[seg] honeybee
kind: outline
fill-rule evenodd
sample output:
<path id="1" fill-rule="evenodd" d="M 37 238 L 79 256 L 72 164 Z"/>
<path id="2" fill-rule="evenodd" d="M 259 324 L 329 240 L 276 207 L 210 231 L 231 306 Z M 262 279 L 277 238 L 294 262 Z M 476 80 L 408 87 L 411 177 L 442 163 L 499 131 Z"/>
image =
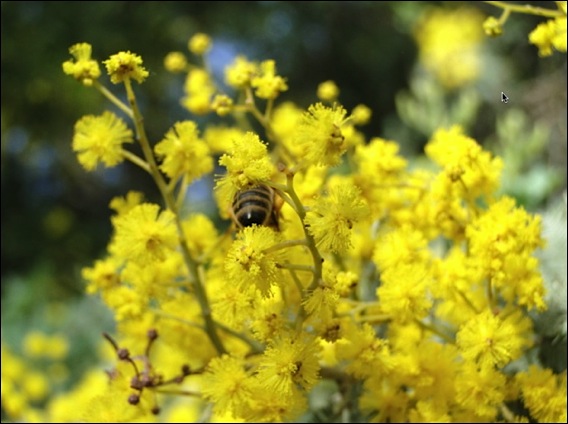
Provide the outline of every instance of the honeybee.
<path id="1" fill-rule="evenodd" d="M 271 227 L 277 230 L 279 229 L 278 222 L 278 211 L 281 204 L 278 200 L 276 195 L 274 189 L 266 185 L 262 184 L 244 189 L 236 193 L 232 203 L 230 214 L 236 226 L 240 229 L 256 224 Z"/>

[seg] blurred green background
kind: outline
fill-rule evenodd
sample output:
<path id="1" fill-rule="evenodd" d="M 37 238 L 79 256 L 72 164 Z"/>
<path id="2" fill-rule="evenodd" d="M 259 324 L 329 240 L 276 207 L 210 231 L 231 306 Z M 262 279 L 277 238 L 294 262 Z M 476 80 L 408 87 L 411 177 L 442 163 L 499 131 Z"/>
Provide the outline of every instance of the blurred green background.
<path id="1" fill-rule="evenodd" d="M 79 370 L 88 364 L 86 353 L 92 346 L 91 340 L 113 324 L 93 299 L 84 299 L 80 270 L 102 256 L 111 232 L 109 200 L 132 189 L 143 191 L 150 201 L 160 201 L 150 179 L 130 164 L 86 174 L 70 149 L 74 123 L 84 114 L 99 114 L 110 106 L 99 93 L 81 85 L 61 72 L 61 63 L 70 58 L 68 48 L 79 41 L 93 44 L 93 57 L 101 61 L 123 49 L 140 54 L 151 75 L 142 86 L 136 86 L 150 139 L 158 142 L 174 121 L 196 118 L 202 130 L 211 117 L 194 118 L 179 106 L 184 76 L 168 74 L 163 67 L 163 57 L 172 50 L 187 52 L 187 40 L 198 31 L 212 36 L 211 66 L 222 84 L 222 69 L 240 53 L 252 60 L 275 59 L 279 74 L 286 77 L 290 89 L 279 100 L 293 100 L 303 108 L 316 101 L 317 84 L 334 79 L 341 91 L 339 101 L 349 110 L 361 102 L 373 110 L 372 122 L 363 129 L 367 137 L 377 136 L 398 141 L 404 154 L 419 162 L 422 148 L 435 128 L 452 123 L 463 123 L 467 133 L 510 164 L 504 175 L 504 190 L 533 212 L 545 207 L 566 187 L 566 55 L 557 53 L 548 58 L 538 58 L 536 47 L 528 44 L 528 33 L 543 19 L 527 15 L 513 15 L 507 23 L 503 37 L 483 40 L 480 52 L 484 65 L 477 81 L 459 90 L 445 91 L 418 63 L 418 48 L 412 33 L 418 20 L 428 9 L 468 7 L 498 17 L 501 11 L 478 2 L 23 2 L 1 2 L 1 134 L 2 340 L 17 347 L 27 329 L 38 328 L 47 332 L 62 331 L 73 341 L 71 355 L 77 363 L 73 368 Z M 512 99 L 507 106 L 498 101 L 502 90 Z M 537 2 L 544 7 L 554 7 L 554 2 Z"/>

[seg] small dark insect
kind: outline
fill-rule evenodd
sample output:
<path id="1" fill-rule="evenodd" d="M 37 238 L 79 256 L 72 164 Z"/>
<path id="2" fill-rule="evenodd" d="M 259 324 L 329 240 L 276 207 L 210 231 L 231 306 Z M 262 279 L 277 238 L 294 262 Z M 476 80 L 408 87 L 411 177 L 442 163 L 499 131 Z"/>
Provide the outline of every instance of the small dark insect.
<path id="1" fill-rule="evenodd" d="M 275 194 L 274 189 L 266 185 L 258 185 L 242 190 L 235 195 L 230 212 L 234 222 L 239 229 L 257 224 L 278 229 L 278 220 L 277 216 L 278 212 L 275 206 Z"/>

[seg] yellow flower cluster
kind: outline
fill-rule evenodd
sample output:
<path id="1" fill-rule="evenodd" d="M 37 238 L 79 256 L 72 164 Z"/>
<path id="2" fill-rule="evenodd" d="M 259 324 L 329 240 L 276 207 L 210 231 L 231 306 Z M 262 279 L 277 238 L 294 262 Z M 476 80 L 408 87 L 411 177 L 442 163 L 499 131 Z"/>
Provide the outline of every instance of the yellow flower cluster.
<path id="1" fill-rule="evenodd" d="M 488 17 L 483 24 L 484 32 L 490 36 L 498 36 L 502 34 L 504 25 L 511 13 L 519 13 L 551 18 L 544 22 L 539 24 L 528 36 L 529 42 L 537 46 L 539 56 L 544 57 L 552 55 L 554 50 L 567 53 L 567 1 L 555 1 L 556 9 L 545 8 L 540 6 L 515 4 L 507 2 L 491 2 L 492 5 L 503 9 L 503 13 L 499 19 L 492 16 Z"/>
<path id="2" fill-rule="evenodd" d="M 560 52 L 566 53 L 567 49 L 567 18 L 565 16 L 549 20 L 544 23 L 539 24 L 529 35 L 529 40 L 531 44 L 535 44 L 539 49 L 539 56 L 550 56 L 553 52 L 553 48 Z M 564 8 L 564 14 L 566 14 L 566 10 Z"/>
<path id="3" fill-rule="evenodd" d="M 495 289 L 509 302 L 516 301 L 520 305 L 541 310 L 546 308 L 543 298 L 544 292 L 538 262 L 532 255 L 535 249 L 543 246 L 544 242 L 541 238 L 541 218 L 529 216 L 524 210 L 516 208 L 513 200 L 505 197 L 495 203 L 485 212 L 471 222 L 466 231 L 471 253 L 475 259 L 479 268 Z M 520 232 L 523 238 L 518 238 Z"/>
<path id="4" fill-rule="evenodd" d="M 191 121 L 185 121 L 174 124 L 174 127 L 167 132 L 164 139 L 154 147 L 157 156 L 163 158 L 162 163 L 160 167 L 165 174 L 173 180 L 182 176 L 186 176 L 191 181 L 197 179 L 206 174 L 211 172 L 213 168 L 213 161 L 208 147 L 206 143 L 198 137 L 198 129 L 196 124 Z"/>
<path id="5" fill-rule="evenodd" d="M 74 56 L 76 60 L 75 62 L 71 60 L 64 62 L 62 66 L 65 74 L 70 75 L 87 86 L 93 85 L 91 84 L 100 77 L 101 72 L 97 61 L 91 59 L 92 47 L 89 43 L 79 43 L 70 47 L 69 53 Z"/>
<path id="6" fill-rule="evenodd" d="M 281 279 L 278 265 L 281 258 L 281 251 L 271 252 L 266 251 L 277 243 L 278 236 L 272 229 L 265 227 L 254 226 L 252 227 L 247 227 L 239 234 L 239 238 L 232 244 L 231 248 L 227 254 L 225 265 L 225 269 L 228 279 L 238 286 L 245 287 L 249 284 L 255 285 L 264 296 L 270 295 L 271 286 L 278 283 Z"/>
<path id="7" fill-rule="evenodd" d="M 482 69 L 480 49 L 483 37 L 483 16 L 477 9 L 465 8 L 450 10 L 439 8 L 433 9 L 424 15 L 416 27 L 414 33 L 415 38 L 418 45 L 420 61 L 426 69 L 434 74 L 441 84 L 450 89 L 458 88 L 475 81 L 478 77 Z"/>
<path id="8" fill-rule="evenodd" d="M 120 83 L 128 79 L 133 79 L 140 83 L 141 83 L 148 77 L 149 73 L 142 65 L 143 62 L 141 57 L 128 51 L 129 52 L 120 52 L 112 56 L 107 60 L 103 62 L 105 65 L 113 83 L 116 84 Z"/>
<path id="9" fill-rule="evenodd" d="M 342 127 L 346 121 L 346 110 L 340 106 L 329 108 L 320 103 L 316 103 L 308 108 L 308 111 L 302 115 L 298 124 L 298 128 L 295 135 L 296 142 L 300 148 L 300 154 L 308 164 L 317 165 L 315 164 L 333 166 L 338 164 L 342 155 L 347 149 L 347 145 L 344 134 L 342 132 Z"/>
<path id="10" fill-rule="evenodd" d="M 326 252 L 330 251 L 344 254 L 351 245 L 350 240 L 351 230 L 356 222 L 369 216 L 369 210 L 364 200 L 360 196 L 358 189 L 351 184 L 342 184 L 335 187 L 330 188 L 330 193 L 326 198 L 320 199 L 316 199 L 315 203 L 308 213 L 305 219 L 305 223 L 309 228 L 309 232 L 313 235 L 317 245 L 322 251 Z"/>
<path id="11" fill-rule="evenodd" d="M 288 88 L 284 79 L 276 74 L 275 60 L 268 60 L 260 64 L 260 74 L 251 79 L 251 86 L 256 89 L 255 93 L 258 98 L 265 99 L 274 99 L 282 92 L 286 91 Z"/>
<path id="12" fill-rule="evenodd" d="M 73 147 L 88 170 L 102 162 L 109 167 L 126 158 L 152 177 L 163 199 L 163 206 L 145 202 L 141 193 L 132 192 L 111 201 L 113 232 L 107 257 L 82 270 L 88 294 L 98 294 L 117 320 L 116 338 L 104 336 L 114 351 L 116 367 L 107 373 L 88 373 L 78 385 L 48 404 L 42 420 L 126 421 L 177 420 L 243 421 L 272 422 L 299 420 L 321 398 L 335 418 L 355 413 L 357 418 L 379 422 L 485 422 L 503 420 L 566 420 L 566 377 L 535 365 L 523 370 L 523 361 L 534 344 L 535 332 L 528 314 L 546 309 L 544 287 L 534 250 L 543 247 L 539 217 L 528 213 L 509 198 L 496 196 L 503 163 L 457 127 L 439 129 L 425 147 L 433 166 L 423 169 L 411 167 L 394 141 L 366 137 L 354 128 L 370 121 L 371 109 L 360 104 L 350 115 L 338 101 L 339 89 L 329 82 L 320 85 L 319 96 L 333 106 L 316 103 L 304 109 L 293 103 L 276 104 L 279 94 L 288 88 L 272 60 L 256 64 L 240 56 L 226 68 L 226 80 L 238 93 L 230 96 L 215 87 L 207 66 L 188 65 L 180 56 L 169 58 L 170 70 L 188 70 L 185 106 L 195 113 L 218 113 L 223 102 L 246 126 L 210 126 L 201 133 L 194 121 L 177 122 L 157 144 L 148 140 L 129 79 L 142 79 L 141 61 L 133 54 L 121 54 L 106 62 L 114 82 L 121 76 L 133 105 L 124 105 L 107 91 L 101 91 L 131 119 L 142 155 L 123 149 L 121 144 L 132 140 L 132 131 L 113 114 L 84 118 L 77 124 Z M 465 57 L 444 53 L 428 22 L 419 31 L 432 70 L 450 57 L 454 62 L 471 59 L 481 25 L 476 16 L 459 11 L 452 21 L 434 13 L 437 25 L 447 25 L 446 40 L 467 50 Z M 244 213 L 259 221 L 243 228 L 234 224 L 221 232 L 205 214 L 184 214 L 189 184 L 212 173 L 214 158 L 227 172 L 217 179 L 214 191 L 222 219 Z M 15 395 L 5 402 L 3 365 L 3 407 L 12 419 L 26 419 L 24 402 Z M 190 50 L 204 62 L 212 41 L 202 33 L 189 43 Z M 474 77 L 455 70 L 441 75 L 449 85 L 458 86 Z M 468 41 L 454 36 L 458 29 L 478 22 Z M 508 405 L 522 403 L 528 412 L 517 418 Z M 39 349 L 33 338 L 28 342 L 30 353 Z"/>
<path id="13" fill-rule="evenodd" d="M 14 352 L 3 343 L 1 347 L 2 365 L 2 412 L 13 417 L 19 417 L 30 422 L 43 422 L 50 416 L 40 407 L 47 400 L 68 377 L 68 371 L 63 362 L 66 358 L 69 348 L 68 340 L 62 335 L 58 334 L 50 335 L 37 331 L 31 331 L 25 335 L 23 340 L 22 353 Z"/>
<path id="14" fill-rule="evenodd" d="M 270 180 L 275 170 L 275 168 L 270 159 L 267 147 L 260 139 L 258 135 L 251 132 L 246 132 L 241 136 L 233 139 L 232 143 L 227 152 L 220 157 L 219 164 L 225 166 L 227 171 L 225 175 L 217 181 L 218 197 L 219 204 L 221 205 L 221 214 L 226 215 L 227 209 L 231 203 L 234 196 L 237 192 L 245 188 L 265 183 Z"/>
<path id="15" fill-rule="evenodd" d="M 132 132 L 126 125 L 124 121 L 111 112 L 106 111 L 100 116 L 86 115 L 76 123 L 72 146 L 74 151 L 78 153 L 78 159 L 81 164 L 88 171 L 94 170 L 99 162 L 103 162 L 108 167 L 112 167 L 120 163 L 124 160 L 122 144 L 133 142 Z"/>

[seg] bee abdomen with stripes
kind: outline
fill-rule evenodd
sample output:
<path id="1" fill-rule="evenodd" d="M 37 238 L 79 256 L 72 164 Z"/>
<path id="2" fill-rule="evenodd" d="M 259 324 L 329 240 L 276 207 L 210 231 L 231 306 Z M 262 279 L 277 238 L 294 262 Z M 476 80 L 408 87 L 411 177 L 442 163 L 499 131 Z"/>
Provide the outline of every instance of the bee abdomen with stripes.
<path id="1" fill-rule="evenodd" d="M 254 225 L 254 224 L 272 227 L 278 230 L 276 211 L 274 206 L 275 200 L 275 194 L 273 189 L 266 185 L 258 185 L 239 191 L 235 196 L 233 200 L 231 211 L 232 218 L 238 228 L 242 228 Z"/>

